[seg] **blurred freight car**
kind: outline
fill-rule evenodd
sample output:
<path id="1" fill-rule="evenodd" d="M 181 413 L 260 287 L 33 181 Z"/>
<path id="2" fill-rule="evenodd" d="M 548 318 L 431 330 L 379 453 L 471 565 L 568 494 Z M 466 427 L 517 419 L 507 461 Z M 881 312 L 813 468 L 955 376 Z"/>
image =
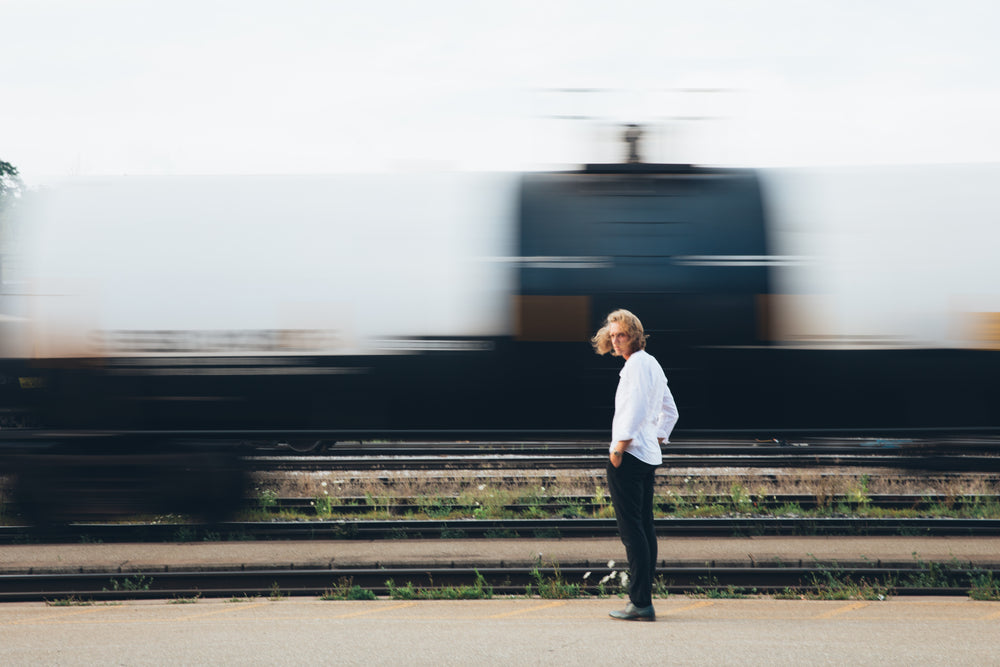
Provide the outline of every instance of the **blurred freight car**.
<path id="1" fill-rule="evenodd" d="M 641 164 L 597 165 L 566 172 L 275 177 L 130 177 L 81 179 L 31 194 L 18 204 L 15 233 L 4 240 L 0 327 L 4 407 L 18 419 L 53 433 L 128 433 L 129 442 L 197 442 L 284 443 L 306 450 L 349 438 L 606 437 L 620 360 L 595 356 L 587 342 L 606 312 L 623 306 L 639 314 L 651 336 L 648 348 L 665 366 L 682 414 L 676 433 L 734 433 L 766 438 L 831 431 L 861 435 L 959 429 L 996 430 L 1000 363 L 1000 271 L 990 255 L 1000 233 L 1000 198 L 992 193 L 1000 170 L 991 165 L 766 171 Z"/>
<path id="2" fill-rule="evenodd" d="M 990 376 L 1000 342 L 1000 269 L 991 254 L 1000 231 L 1000 199 L 991 193 L 1000 171 L 992 166 L 752 171 L 624 163 L 556 173 L 379 175 L 292 177 L 130 177 L 81 179 L 31 196 L 19 206 L 20 242 L 5 246 L 0 351 L 6 360 L 5 406 L 31 405 L 35 423 L 52 428 L 329 430 L 329 437 L 377 437 L 423 430 L 462 438 L 483 431 L 604 435 L 619 361 L 595 356 L 586 343 L 605 313 L 622 306 L 639 314 L 651 334 L 650 348 L 667 366 L 683 412 L 681 431 L 734 429 L 764 434 L 789 430 L 995 426 Z"/>
<path id="3" fill-rule="evenodd" d="M 33 399 L 34 418 L 49 428 L 132 429 L 263 429 L 275 431 L 325 430 L 330 438 L 420 434 L 461 437 L 490 432 L 540 436 L 603 432 L 607 427 L 615 361 L 595 357 L 586 343 L 602 314 L 622 304 L 642 314 L 659 346 L 686 366 L 683 348 L 756 343 L 756 299 L 767 292 L 767 267 L 705 267 L 698 256 L 765 256 L 765 232 L 759 191 L 754 173 L 680 167 L 615 165 L 574 173 L 510 175 L 477 174 L 363 175 L 300 178 L 117 178 L 76 180 L 21 205 L 25 235 L 11 289 L 4 296 L 3 355 L 29 365 L 10 386 Z M 712 427 L 692 413 L 689 427 Z"/>

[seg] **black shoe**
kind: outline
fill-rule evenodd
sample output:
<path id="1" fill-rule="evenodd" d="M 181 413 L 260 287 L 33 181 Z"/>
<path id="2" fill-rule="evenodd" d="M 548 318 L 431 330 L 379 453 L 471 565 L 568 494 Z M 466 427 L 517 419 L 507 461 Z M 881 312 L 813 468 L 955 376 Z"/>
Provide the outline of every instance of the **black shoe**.
<path id="1" fill-rule="evenodd" d="M 655 611 L 652 605 L 645 607 L 637 607 L 629 602 L 623 611 L 612 611 L 609 615 L 615 619 L 637 621 L 655 621 Z"/>

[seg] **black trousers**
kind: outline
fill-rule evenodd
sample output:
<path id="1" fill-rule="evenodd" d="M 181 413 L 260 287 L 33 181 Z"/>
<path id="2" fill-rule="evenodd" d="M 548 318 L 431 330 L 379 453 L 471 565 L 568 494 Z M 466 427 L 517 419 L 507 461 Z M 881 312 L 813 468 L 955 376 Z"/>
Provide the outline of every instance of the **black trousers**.
<path id="1" fill-rule="evenodd" d="M 652 588 L 657 557 L 657 545 L 653 515 L 653 498 L 655 466 L 643 462 L 626 452 L 623 456 L 621 466 L 616 468 L 609 463 L 607 470 L 609 490 L 615 512 L 616 520 L 621 540 L 625 547 L 629 565 L 628 593 L 631 601 L 637 608 L 652 605 Z"/>

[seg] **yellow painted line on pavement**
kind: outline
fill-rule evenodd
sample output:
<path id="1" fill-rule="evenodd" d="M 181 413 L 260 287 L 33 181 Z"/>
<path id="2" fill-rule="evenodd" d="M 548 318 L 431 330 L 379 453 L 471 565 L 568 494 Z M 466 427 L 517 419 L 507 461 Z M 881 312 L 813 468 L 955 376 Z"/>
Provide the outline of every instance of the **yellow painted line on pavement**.
<path id="1" fill-rule="evenodd" d="M 983 620 L 987 620 L 1000 619 L 1000 611 L 987 615 L 983 618 Z"/>
<path id="2" fill-rule="evenodd" d="M 817 619 L 828 619 L 852 611 L 870 606 L 870 603 L 864 602 L 859 602 L 848 605 L 826 612 L 815 617 Z"/>
<path id="3" fill-rule="evenodd" d="M 78 609 L 71 611 L 64 611 L 59 613 L 55 613 L 43 616 L 11 621 L 4 623 L 4 625 L 18 625 L 40 623 L 51 620 L 58 621 L 68 617 L 97 612 L 108 607 L 89 607 L 85 609 Z"/>
<path id="4" fill-rule="evenodd" d="M 657 611 L 655 615 L 661 616 L 677 614 L 686 611 L 712 606 L 714 605 L 714 601 L 700 601 L 674 609 L 671 609 L 664 612 Z"/>
<path id="5" fill-rule="evenodd" d="M 558 601 L 522 609 L 515 610 L 492 615 L 488 617 L 494 619 L 508 617 L 516 615 L 538 611 L 545 609 L 557 607 L 566 605 L 566 601 Z"/>
<path id="6" fill-rule="evenodd" d="M 408 602 L 402 604 L 394 605 L 390 607 L 383 607 L 373 608 L 362 611 L 341 614 L 326 618 L 349 618 L 392 611 L 409 607 L 414 606 L 417 602 Z"/>

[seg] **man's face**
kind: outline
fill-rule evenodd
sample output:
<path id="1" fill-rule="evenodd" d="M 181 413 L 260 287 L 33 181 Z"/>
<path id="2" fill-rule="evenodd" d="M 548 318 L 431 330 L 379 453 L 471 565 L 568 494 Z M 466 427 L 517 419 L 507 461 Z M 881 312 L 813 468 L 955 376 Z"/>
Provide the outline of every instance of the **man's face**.
<path id="1" fill-rule="evenodd" d="M 617 322 L 612 322 L 609 326 L 609 334 L 613 347 L 615 356 L 628 357 L 631 353 L 631 340 L 629 336 L 625 331 L 623 326 Z"/>

